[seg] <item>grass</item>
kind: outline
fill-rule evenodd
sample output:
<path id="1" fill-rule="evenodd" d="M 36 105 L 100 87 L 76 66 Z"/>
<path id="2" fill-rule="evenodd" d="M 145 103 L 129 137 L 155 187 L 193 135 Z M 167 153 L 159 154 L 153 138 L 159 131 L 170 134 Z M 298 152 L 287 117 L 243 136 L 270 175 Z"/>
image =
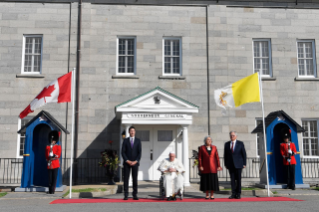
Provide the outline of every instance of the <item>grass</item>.
<path id="1" fill-rule="evenodd" d="M 0 193 L 0 198 L 6 195 L 8 193 L 6 192 L 2 192 L 4 193 Z"/>
<path id="2" fill-rule="evenodd" d="M 83 189 L 72 189 L 72 193 L 76 193 L 87 192 L 99 192 L 108 190 L 105 188 L 85 188 Z M 68 195 L 69 195 L 69 190 L 62 196 L 65 197 Z"/>
<path id="3" fill-rule="evenodd" d="M 241 188 L 241 190 L 260 190 L 260 188 L 248 187 L 245 187 Z M 227 188 L 225 189 L 221 189 L 224 190 L 231 190 L 231 188 Z"/>
<path id="4" fill-rule="evenodd" d="M 315 190 L 319 191 L 319 187 L 314 187 L 313 190 Z"/>
<path id="5" fill-rule="evenodd" d="M 271 193 L 275 194 L 279 194 L 278 193 L 277 191 L 275 191 Z"/>

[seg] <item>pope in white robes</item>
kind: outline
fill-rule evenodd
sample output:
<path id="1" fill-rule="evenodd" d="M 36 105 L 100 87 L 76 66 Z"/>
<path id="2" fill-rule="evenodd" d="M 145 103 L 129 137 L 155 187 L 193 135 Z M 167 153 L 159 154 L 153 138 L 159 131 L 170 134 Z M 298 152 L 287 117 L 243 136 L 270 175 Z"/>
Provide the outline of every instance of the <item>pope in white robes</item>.
<path id="1" fill-rule="evenodd" d="M 174 200 L 177 193 L 180 191 L 182 192 L 183 186 L 184 178 L 182 174 L 185 170 L 183 165 L 177 158 L 176 160 L 176 156 L 174 152 L 169 153 L 169 158 L 164 159 L 161 163 L 158 169 L 160 171 L 165 174 L 164 175 L 164 185 L 166 193 L 166 197 L 168 197 L 168 200 Z"/>

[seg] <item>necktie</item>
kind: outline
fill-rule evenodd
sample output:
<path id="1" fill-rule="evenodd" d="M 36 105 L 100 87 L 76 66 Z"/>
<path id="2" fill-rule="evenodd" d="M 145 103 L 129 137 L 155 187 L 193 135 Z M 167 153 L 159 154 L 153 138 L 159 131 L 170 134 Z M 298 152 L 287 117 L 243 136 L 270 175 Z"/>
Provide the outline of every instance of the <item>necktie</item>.
<path id="1" fill-rule="evenodd" d="M 231 145 L 232 154 L 234 152 L 233 148 L 234 144 L 234 142 L 232 142 L 232 147 Z"/>
<path id="2" fill-rule="evenodd" d="M 134 145 L 133 139 L 132 137 L 130 143 L 131 141 L 131 146 L 133 149 L 133 143 Z"/>

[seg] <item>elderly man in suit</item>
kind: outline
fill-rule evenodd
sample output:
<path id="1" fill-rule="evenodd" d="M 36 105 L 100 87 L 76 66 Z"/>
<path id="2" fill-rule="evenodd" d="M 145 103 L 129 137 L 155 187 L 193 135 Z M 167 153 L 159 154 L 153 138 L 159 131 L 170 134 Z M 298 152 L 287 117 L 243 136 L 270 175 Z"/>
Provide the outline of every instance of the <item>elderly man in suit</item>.
<path id="1" fill-rule="evenodd" d="M 233 198 L 240 199 L 241 197 L 241 177 L 242 169 L 246 167 L 246 153 L 244 145 L 245 144 L 241 141 L 237 140 L 237 133 L 234 131 L 230 131 L 229 135 L 231 140 L 225 143 L 224 150 L 224 162 L 225 166 L 229 171 L 231 179 L 231 181 L 232 195 L 228 198 L 231 199 L 235 199 Z"/>
<path id="2" fill-rule="evenodd" d="M 140 139 L 136 138 L 135 135 L 136 131 L 134 127 L 132 125 L 129 129 L 129 131 L 130 137 L 124 139 L 122 147 L 122 152 L 124 171 L 124 200 L 128 200 L 128 184 L 130 173 L 132 170 L 133 190 L 133 200 L 139 200 L 138 196 L 137 195 L 138 190 L 137 187 L 138 186 L 137 181 L 139 162 L 140 161 L 142 152 L 141 143 Z"/>

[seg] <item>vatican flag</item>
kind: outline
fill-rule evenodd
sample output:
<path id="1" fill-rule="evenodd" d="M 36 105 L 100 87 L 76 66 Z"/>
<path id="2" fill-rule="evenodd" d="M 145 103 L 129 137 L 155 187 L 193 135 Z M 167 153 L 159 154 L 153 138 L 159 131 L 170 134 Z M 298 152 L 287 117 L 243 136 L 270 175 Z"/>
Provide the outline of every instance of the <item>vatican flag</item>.
<path id="1" fill-rule="evenodd" d="M 214 96 L 216 104 L 221 107 L 225 109 L 227 108 L 225 107 L 237 107 L 244 104 L 254 102 L 261 102 L 260 93 L 259 78 L 258 73 L 255 73 L 236 82 L 223 88 L 215 90 L 214 92 Z"/>

